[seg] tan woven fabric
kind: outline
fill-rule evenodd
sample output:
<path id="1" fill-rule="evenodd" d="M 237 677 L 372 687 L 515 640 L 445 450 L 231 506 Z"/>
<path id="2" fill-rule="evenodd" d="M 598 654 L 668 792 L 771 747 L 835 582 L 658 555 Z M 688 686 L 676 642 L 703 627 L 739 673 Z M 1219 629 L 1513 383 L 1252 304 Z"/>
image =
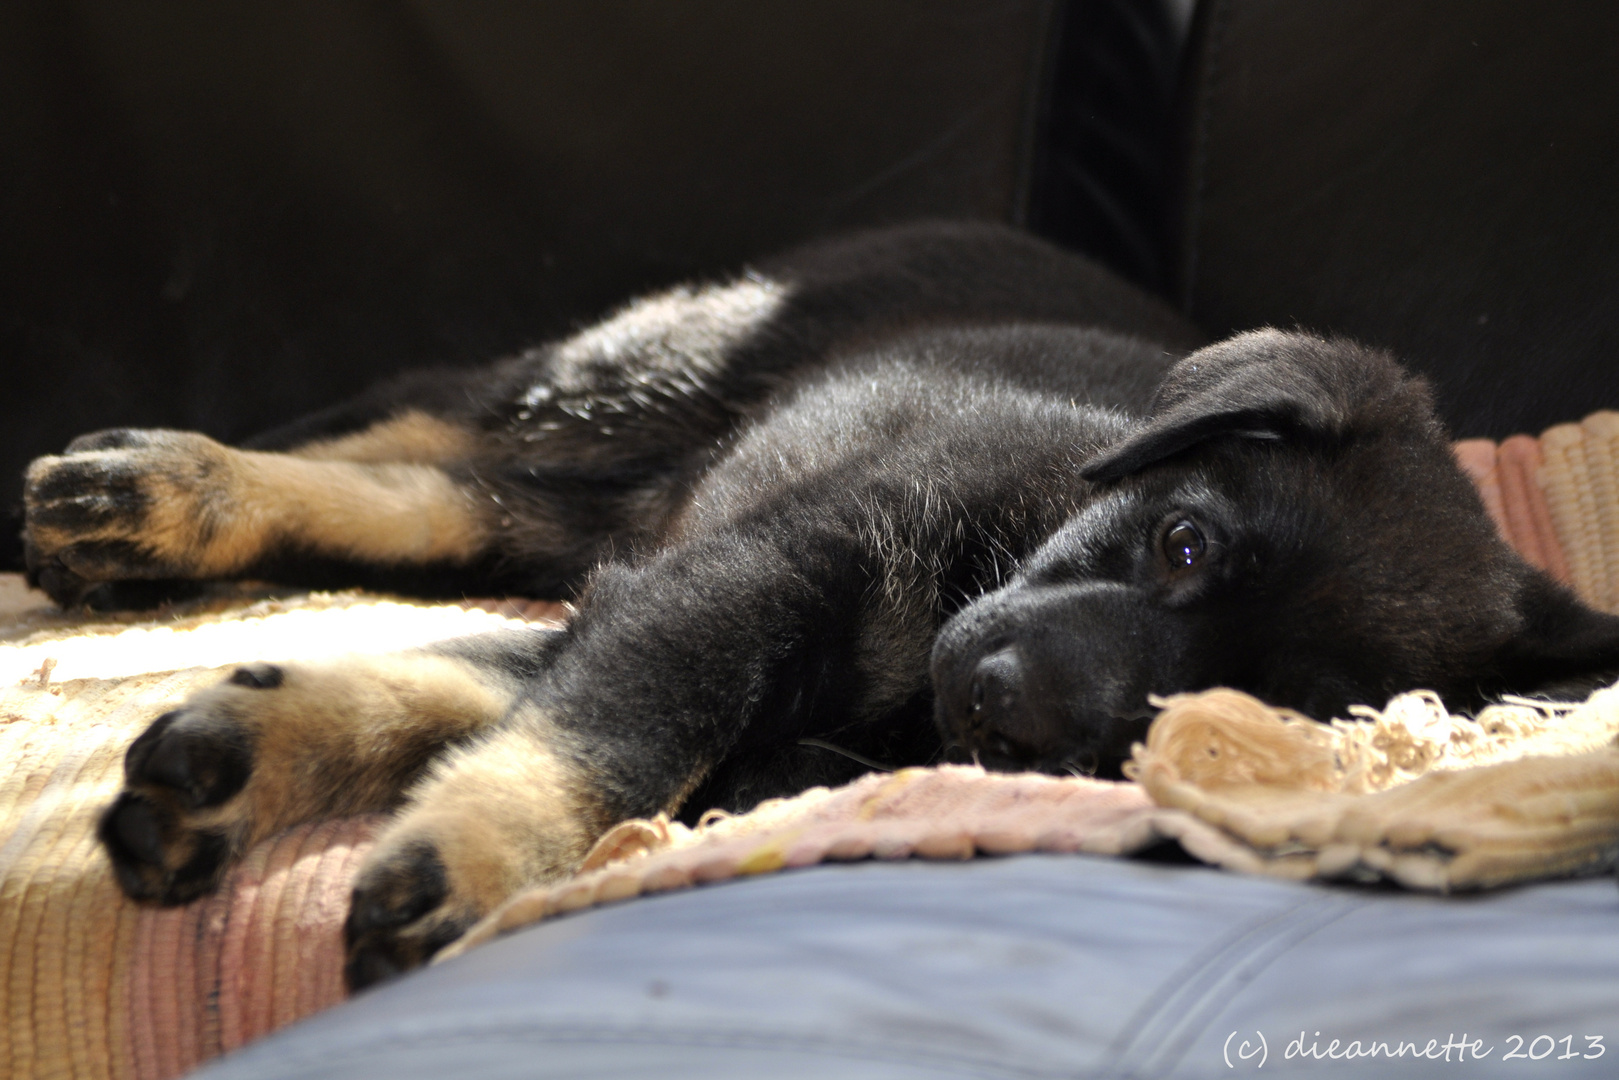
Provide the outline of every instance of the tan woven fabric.
<path id="1" fill-rule="evenodd" d="M 947 766 L 874 773 L 838 789 L 816 788 L 789 799 L 771 800 L 742 816 L 711 815 L 696 831 L 664 819 L 621 823 L 600 840 L 587 859 L 584 870 L 571 881 L 518 894 L 443 954 L 446 958 L 508 930 L 560 913 L 629 897 L 832 860 L 921 857 L 957 859 L 1030 850 L 1127 854 L 1173 833 L 1156 829 L 1162 816 L 1137 785 L 1029 774 L 989 774 L 975 767 Z"/>
<path id="2" fill-rule="evenodd" d="M 1541 441 L 1527 436 L 1515 436 L 1499 444 L 1489 440 L 1467 440 L 1456 444 L 1457 458 L 1476 485 L 1486 508 L 1505 538 L 1529 561 L 1565 584 L 1573 583 L 1561 535 L 1555 526 L 1543 486 Z"/>
<path id="3" fill-rule="evenodd" d="M 1250 850 L 1240 869 L 1295 878 L 1386 878 L 1412 888 L 1444 891 L 1611 870 L 1619 851 L 1619 690 L 1608 689 L 1578 707 L 1494 706 L 1475 720 L 1450 717 L 1431 694 L 1404 695 L 1358 722 L 1325 726 L 1272 708 L 1230 689 L 1178 697 L 1159 715 L 1128 769 L 1158 806 L 1184 811 Z"/>
<path id="4" fill-rule="evenodd" d="M 1594 606 L 1607 611 L 1619 611 L 1619 412 L 1596 412 L 1579 424 L 1561 425 L 1548 430 L 1540 440 L 1544 462 L 1538 475 L 1555 529 L 1565 549 L 1572 586 Z"/>

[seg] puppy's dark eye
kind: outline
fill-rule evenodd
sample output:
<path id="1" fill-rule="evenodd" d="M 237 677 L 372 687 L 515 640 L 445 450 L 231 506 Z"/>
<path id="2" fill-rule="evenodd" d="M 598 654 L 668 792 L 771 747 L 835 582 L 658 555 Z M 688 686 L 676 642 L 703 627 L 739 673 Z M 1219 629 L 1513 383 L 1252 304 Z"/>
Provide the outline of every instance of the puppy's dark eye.
<path id="1" fill-rule="evenodd" d="M 1191 522 L 1181 521 L 1172 526 L 1165 534 L 1162 543 L 1164 555 L 1172 568 L 1181 569 L 1192 567 L 1202 558 L 1206 549 L 1206 543 L 1201 533 Z"/>

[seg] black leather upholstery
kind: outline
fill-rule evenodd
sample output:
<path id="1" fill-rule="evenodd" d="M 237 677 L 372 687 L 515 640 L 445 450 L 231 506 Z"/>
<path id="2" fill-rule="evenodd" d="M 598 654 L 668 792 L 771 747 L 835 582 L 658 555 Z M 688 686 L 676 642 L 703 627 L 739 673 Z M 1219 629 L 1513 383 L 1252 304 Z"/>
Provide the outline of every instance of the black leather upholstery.
<path id="1" fill-rule="evenodd" d="M 1212 334 L 1269 323 L 1337 332 L 1387 346 L 1435 379 L 1443 413 L 1462 437 L 1532 431 L 1619 404 L 1619 192 L 1619 6 L 1582 0 L 1332 0 L 1206 0 L 1198 15 L 1183 137 L 1179 225 L 1173 260 L 1184 308 Z"/>
<path id="2" fill-rule="evenodd" d="M 1029 228 L 1061 244 L 1082 251 L 1150 289 L 1161 291 L 1165 284 L 1165 207 L 1171 180 L 1169 152 L 1181 54 L 1191 9 L 1190 0 L 1075 0 L 1067 5 L 1053 60 L 1030 195 Z"/>

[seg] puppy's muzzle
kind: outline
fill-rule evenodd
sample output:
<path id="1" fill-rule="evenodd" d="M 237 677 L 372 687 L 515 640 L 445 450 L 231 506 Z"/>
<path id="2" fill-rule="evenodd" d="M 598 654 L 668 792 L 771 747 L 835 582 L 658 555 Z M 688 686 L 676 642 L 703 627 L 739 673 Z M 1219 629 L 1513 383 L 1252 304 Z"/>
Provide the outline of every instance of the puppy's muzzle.
<path id="1" fill-rule="evenodd" d="M 1176 660 L 1176 628 L 1127 586 L 1089 585 L 1032 588 L 1014 586 L 978 600 L 951 620 L 936 639 L 932 663 L 936 716 L 942 737 L 960 759 L 976 760 L 988 767 L 1115 776 L 1132 743 L 1142 738 L 1151 715 L 1148 692 L 1174 692 L 1186 679 Z"/>

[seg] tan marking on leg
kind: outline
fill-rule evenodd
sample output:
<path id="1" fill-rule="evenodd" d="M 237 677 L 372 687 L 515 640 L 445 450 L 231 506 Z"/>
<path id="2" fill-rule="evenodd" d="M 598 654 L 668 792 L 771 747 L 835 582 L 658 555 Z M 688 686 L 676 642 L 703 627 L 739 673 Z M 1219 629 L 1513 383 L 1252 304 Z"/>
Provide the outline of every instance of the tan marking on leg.
<path id="1" fill-rule="evenodd" d="M 563 751 L 542 719 L 527 717 L 441 759 L 411 795 L 409 802 L 369 855 L 357 879 L 345 935 L 349 947 L 348 976 L 354 985 L 420 964 L 525 885 L 561 879 L 576 870 L 606 825 L 590 793 L 589 781 Z"/>
<path id="2" fill-rule="evenodd" d="M 464 460 L 475 450 L 477 443 L 475 435 L 463 428 L 415 410 L 410 410 L 375 424 L 361 431 L 339 437 L 311 442 L 287 451 L 291 455 L 309 459 L 366 463 L 441 464 Z"/>
<path id="3" fill-rule="evenodd" d="M 266 690 L 245 689 L 226 683 L 209 692 L 239 691 L 237 707 L 250 707 L 257 738 L 253 775 L 242 793 L 254 822 L 248 843 L 308 818 L 365 812 L 393 807 L 446 743 L 489 729 L 508 714 L 515 692 L 464 660 L 425 653 L 408 653 L 374 657 L 355 656 L 328 663 L 285 665 L 282 686 Z"/>
<path id="4" fill-rule="evenodd" d="M 240 572 L 279 546 L 312 553 L 386 564 L 421 564 L 438 561 L 465 562 L 480 550 L 487 532 L 468 493 L 437 468 L 428 465 L 378 464 L 308 460 L 286 455 L 226 449 L 230 457 L 228 482 L 223 491 L 210 495 L 210 505 L 199 507 L 196 499 L 156 496 L 137 541 L 164 556 L 175 557 L 203 578 Z M 213 528 L 199 530 L 199 513 L 208 513 Z"/>
<path id="5" fill-rule="evenodd" d="M 449 874 L 452 896 L 481 915 L 526 884 L 560 879 L 575 871 L 603 827 L 583 776 L 531 726 L 498 729 L 470 746 L 456 748 L 435 763 L 427 777 L 410 793 L 405 807 L 379 842 L 378 851 L 419 839 L 432 839 Z"/>
<path id="6" fill-rule="evenodd" d="M 312 461 L 281 455 L 237 451 L 241 456 L 238 495 L 240 529 L 234 536 L 210 547 L 208 559 L 237 569 L 279 541 L 307 551 L 385 563 L 460 562 L 474 557 L 482 547 L 488 531 L 471 494 L 434 466 L 411 464 L 368 464 L 333 461 Z"/>

